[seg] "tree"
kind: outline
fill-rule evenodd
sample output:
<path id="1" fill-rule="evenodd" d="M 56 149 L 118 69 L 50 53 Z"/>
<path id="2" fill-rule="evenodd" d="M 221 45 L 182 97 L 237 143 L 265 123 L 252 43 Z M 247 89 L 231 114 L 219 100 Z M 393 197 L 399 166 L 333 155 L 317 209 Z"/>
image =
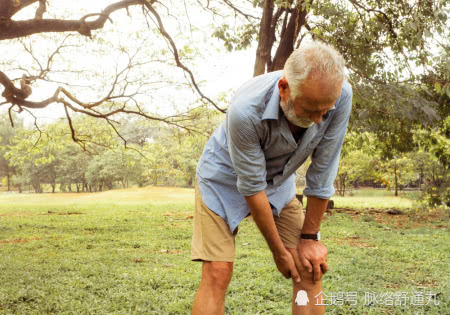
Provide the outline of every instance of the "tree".
<path id="1" fill-rule="evenodd" d="M 121 0 L 107 6 L 100 12 L 91 12 L 74 19 L 70 13 L 48 5 L 50 1 L 42 0 L 2 0 L 0 4 L 0 40 L 14 46 L 31 57 L 32 63 L 28 65 L 20 52 L 16 59 L 9 55 L 10 60 L 3 60 L 6 70 L 0 69 L 0 84 L 3 88 L 0 101 L 0 105 L 7 105 L 9 113 L 15 111 L 32 113 L 36 110 L 42 109 L 54 104 L 59 106 L 64 110 L 73 140 L 82 144 L 83 140 L 71 121 L 75 113 L 86 115 L 106 122 L 116 132 L 126 146 L 128 141 L 118 133 L 119 123 L 115 120 L 122 115 L 134 115 L 195 131 L 195 127 L 180 123 L 192 118 L 189 111 L 169 116 L 153 113 L 156 109 L 147 110 L 143 96 L 152 95 L 154 91 L 165 85 L 188 85 L 195 91 L 203 104 L 208 104 L 222 111 L 212 100 L 202 93 L 193 73 L 186 64 L 185 60 L 189 60 L 191 51 L 186 45 L 179 49 L 176 42 L 178 34 L 171 28 L 166 30 L 165 21 L 172 21 L 167 6 L 154 0 Z M 85 69 L 73 69 L 73 64 L 67 58 L 82 47 L 93 43 L 98 45 L 85 50 L 84 58 L 89 58 L 98 51 L 98 59 L 113 55 L 117 56 L 116 68 L 111 67 L 112 73 L 96 72 L 95 64 Z M 130 15 L 129 20 L 133 19 L 131 25 L 144 25 L 133 34 L 139 44 L 134 47 L 125 47 L 120 39 L 130 35 L 118 34 L 111 39 L 106 35 L 114 30 L 107 23 L 124 11 Z M 40 46 L 38 41 L 44 41 L 46 35 L 54 43 L 49 51 Z M 90 78 L 93 84 L 81 87 L 77 86 L 80 77 Z M 174 81 L 174 68 L 180 70 L 176 76 L 186 78 L 183 83 Z M 51 88 L 54 92 L 48 97 L 43 97 L 42 91 Z M 125 25 L 117 25 L 115 31 L 121 31 Z M 75 34 L 92 39 L 89 43 Z M 35 11 L 34 18 L 27 18 L 33 9 Z M 57 65 L 66 65 L 64 72 Z M 171 72 L 172 76 L 165 76 L 161 73 Z M 96 32 L 103 30 L 105 37 Z M 31 101 L 32 93 L 37 96 Z M 15 123 L 10 115 L 11 125 Z M 42 88 L 45 83 L 49 88 Z M 77 58 L 83 58 L 79 53 Z"/>
<path id="2" fill-rule="evenodd" d="M 11 144 L 11 142 L 17 132 L 18 134 L 23 127 L 23 121 L 16 118 L 16 129 L 10 128 L 9 121 L 6 116 L 0 116 L 0 177 L 6 177 L 7 186 L 7 190 L 10 191 L 11 189 L 11 177 L 15 174 L 16 170 L 14 166 L 9 162 L 5 155 L 6 154 L 7 146 Z"/>
<path id="3" fill-rule="evenodd" d="M 60 151 L 57 157 L 58 162 L 56 168 L 58 176 L 57 181 L 60 185 L 60 190 L 72 192 L 72 185 L 74 184 L 77 192 L 84 192 L 89 190 L 86 175 L 87 169 L 92 156 L 88 152 L 81 150 L 69 137 L 65 142 L 63 150 Z"/>
<path id="4" fill-rule="evenodd" d="M 449 149 L 450 145 L 450 117 L 448 117 L 442 122 L 442 126 L 426 130 L 419 130 L 415 133 L 414 138 L 415 141 L 418 145 L 421 153 L 427 156 L 426 161 L 429 163 L 424 163 L 424 168 L 425 196 L 429 204 L 438 205 L 445 203 L 450 207 L 450 176 L 449 172 L 450 162 L 450 153 Z"/>
<path id="5" fill-rule="evenodd" d="M 24 129 L 17 133 L 6 147 L 6 152 L 5 156 L 9 164 L 16 168 L 18 175 L 16 179 L 19 185 L 31 184 L 37 193 L 43 193 L 42 184 L 51 184 L 53 193 L 55 190 L 57 175 L 56 167 L 57 163 L 56 156 L 61 152 L 64 147 L 63 137 L 57 133 L 47 132 L 46 130 L 42 131 L 28 130 Z"/>
<path id="6" fill-rule="evenodd" d="M 228 49 L 242 49 L 250 46 L 255 37 L 258 43 L 254 71 L 255 76 L 263 73 L 282 69 L 287 58 L 293 50 L 303 44 L 309 38 L 320 40 L 333 45 L 341 52 L 347 62 L 349 77 L 354 90 L 353 110 L 349 128 L 359 132 L 367 131 L 374 132 L 386 148 L 382 154 L 387 158 L 392 158 L 392 149 L 395 148 L 399 153 L 408 151 L 408 143 L 412 142 L 411 124 L 417 126 L 434 124 L 441 119 L 439 113 L 444 113 L 441 109 L 444 105 L 441 100 L 430 95 L 438 88 L 442 94 L 450 94 L 448 58 L 450 51 L 447 17 L 450 6 L 446 1 L 395 1 L 389 0 L 373 1 L 337 0 L 333 1 L 295 0 L 256 0 L 243 2 L 238 6 L 232 1 L 215 2 L 202 1 L 204 9 L 217 15 L 224 10 L 232 11 L 241 24 L 232 29 L 226 19 L 216 27 L 215 36 L 223 40 Z"/>
<path id="7" fill-rule="evenodd" d="M 379 181 L 388 188 L 394 188 L 394 195 L 398 197 L 398 191 L 404 187 L 417 181 L 418 179 L 417 175 L 418 175 L 417 169 L 414 165 L 415 160 L 411 158 L 411 154 L 404 154 L 400 156 L 395 156 L 391 159 L 387 160 L 380 160 L 376 167 L 376 171 L 379 177 Z"/>
<path id="8" fill-rule="evenodd" d="M 373 167 L 376 162 L 375 158 L 370 156 L 366 153 L 361 150 L 357 150 L 349 152 L 341 158 L 341 159 L 335 184 L 338 195 L 344 196 L 349 187 L 350 183 L 357 183 L 358 181 L 371 180 L 375 180 L 375 175 L 373 171 Z"/>

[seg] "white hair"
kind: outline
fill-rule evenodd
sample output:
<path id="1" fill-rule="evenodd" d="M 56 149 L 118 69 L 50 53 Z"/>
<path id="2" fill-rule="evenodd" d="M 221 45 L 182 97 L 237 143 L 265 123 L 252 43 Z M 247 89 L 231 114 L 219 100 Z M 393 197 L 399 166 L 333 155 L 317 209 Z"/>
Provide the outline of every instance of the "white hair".
<path id="1" fill-rule="evenodd" d="M 344 78 L 344 72 L 345 62 L 341 54 L 332 46 L 319 41 L 313 41 L 303 45 L 299 48 L 293 51 L 285 63 L 283 71 L 283 75 L 288 82 L 290 89 L 292 99 L 300 95 L 300 87 L 304 81 L 311 77 L 320 78 L 325 78 L 338 82 L 342 81 Z"/>

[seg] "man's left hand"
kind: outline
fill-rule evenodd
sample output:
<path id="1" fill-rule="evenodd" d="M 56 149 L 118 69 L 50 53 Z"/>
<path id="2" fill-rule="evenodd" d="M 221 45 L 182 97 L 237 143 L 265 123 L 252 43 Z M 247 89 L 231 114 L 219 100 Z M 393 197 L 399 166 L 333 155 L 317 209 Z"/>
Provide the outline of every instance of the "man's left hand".
<path id="1" fill-rule="evenodd" d="M 323 243 L 319 241 L 305 239 L 301 239 L 301 240 L 297 248 L 300 262 L 304 268 L 308 270 L 308 272 L 313 272 L 313 278 L 314 282 L 320 281 L 323 274 L 327 272 L 329 268 L 327 262 L 327 249 Z"/>

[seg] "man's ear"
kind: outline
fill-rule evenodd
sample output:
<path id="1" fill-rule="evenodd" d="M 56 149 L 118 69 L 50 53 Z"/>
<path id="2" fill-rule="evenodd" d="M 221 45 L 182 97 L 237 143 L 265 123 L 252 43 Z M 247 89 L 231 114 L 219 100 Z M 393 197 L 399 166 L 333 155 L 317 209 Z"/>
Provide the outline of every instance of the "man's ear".
<path id="1" fill-rule="evenodd" d="M 290 91 L 288 82 L 286 78 L 284 77 L 283 77 L 278 81 L 278 85 L 280 97 L 283 101 L 286 101 L 289 97 L 289 95 Z"/>

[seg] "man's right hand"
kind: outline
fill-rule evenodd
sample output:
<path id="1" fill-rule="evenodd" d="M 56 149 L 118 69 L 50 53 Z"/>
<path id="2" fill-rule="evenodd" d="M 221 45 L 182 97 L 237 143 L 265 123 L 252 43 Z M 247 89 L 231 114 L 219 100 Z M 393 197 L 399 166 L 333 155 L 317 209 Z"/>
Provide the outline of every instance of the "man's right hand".
<path id="1" fill-rule="evenodd" d="M 301 280 L 300 276 L 296 267 L 292 254 L 286 249 L 280 253 L 274 254 L 273 253 L 274 260 L 276 264 L 277 268 L 283 275 L 286 279 L 291 278 L 296 282 L 300 282 Z"/>
<path id="2" fill-rule="evenodd" d="M 275 224 L 271 207 L 264 190 L 254 195 L 245 197 L 249 209 L 256 224 L 263 235 L 272 253 L 278 269 L 283 275 L 287 279 L 292 277 L 296 282 L 300 282 L 300 277 L 292 255 L 285 247 L 280 238 Z"/>

